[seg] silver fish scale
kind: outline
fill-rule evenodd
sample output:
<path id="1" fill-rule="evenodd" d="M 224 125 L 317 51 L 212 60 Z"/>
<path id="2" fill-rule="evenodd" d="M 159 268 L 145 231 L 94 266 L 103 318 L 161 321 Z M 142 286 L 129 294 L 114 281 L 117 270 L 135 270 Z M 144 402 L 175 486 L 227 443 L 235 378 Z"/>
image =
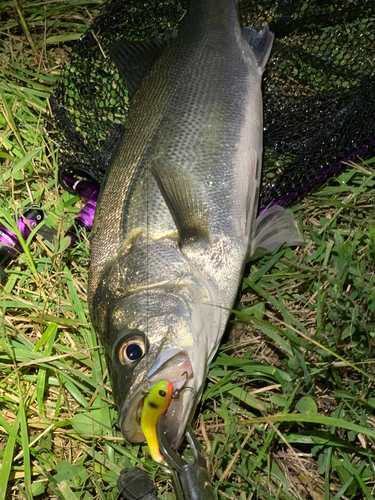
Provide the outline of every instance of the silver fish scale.
<path id="1" fill-rule="evenodd" d="M 146 237 L 145 233 L 141 232 L 125 250 L 124 254 L 119 256 L 111 272 L 108 282 L 108 288 L 114 296 L 122 297 L 149 287 L 168 285 L 177 282 L 182 279 L 184 275 L 191 274 L 187 263 L 178 250 L 178 244 L 171 240 L 157 241 Z M 142 267 L 138 264 L 142 262 Z"/>
<path id="2" fill-rule="evenodd" d="M 206 244 L 182 250 L 216 281 L 219 266 L 228 277 L 225 260 L 230 259 L 234 285 L 229 290 L 230 299 L 222 297 L 221 304 L 230 307 L 242 267 L 247 245 L 244 240 L 245 210 L 247 195 L 247 172 L 238 171 L 235 155 L 240 134 L 245 124 L 246 100 L 253 87 L 260 105 L 259 81 L 260 73 L 255 60 L 251 69 L 249 63 L 254 56 L 239 31 L 217 28 L 213 32 L 206 28 L 203 37 L 201 27 L 194 27 L 193 33 L 186 29 L 189 36 L 179 37 L 175 46 L 168 50 L 155 65 L 134 100 L 128 123 L 128 132 L 112 166 L 100 200 L 94 228 L 92 260 L 98 264 L 98 275 L 102 263 L 117 259 L 120 248 L 141 228 L 153 238 L 177 237 L 177 229 L 170 211 L 149 169 L 164 175 L 163 181 L 175 182 L 174 191 L 180 187 L 180 197 L 184 197 L 184 188 L 189 187 L 186 195 L 200 206 L 201 223 L 206 226 L 211 244 L 216 244 L 220 250 L 214 249 L 208 256 Z M 254 149 L 259 149 L 259 131 L 254 139 Z M 256 122 L 258 114 L 256 101 L 252 111 Z M 91 282 L 95 284 L 95 271 L 93 267 Z M 229 241 L 240 249 L 232 251 Z M 138 267 L 144 267 L 146 262 L 139 260 Z M 227 277 L 222 286 L 228 289 Z M 226 241 L 217 244 L 221 237 Z M 119 227 L 119 213 L 122 221 Z"/>

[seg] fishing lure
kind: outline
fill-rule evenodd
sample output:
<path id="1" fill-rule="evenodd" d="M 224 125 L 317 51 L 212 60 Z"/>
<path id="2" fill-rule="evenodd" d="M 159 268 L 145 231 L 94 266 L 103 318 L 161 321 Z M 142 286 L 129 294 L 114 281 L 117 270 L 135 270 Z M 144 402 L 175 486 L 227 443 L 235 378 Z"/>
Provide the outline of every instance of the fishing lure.
<path id="1" fill-rule="evenodd" d="M 144 401 L 141 417 L 141 427 L 147 441 L 152 459 L 160 463 L 164 462 L 163 456 L 160 454 L 156 431 L 156 426 L 158 419 L 168 408 L 173 396 L 173 384 L 167 380 L 160 380 L 147 394 Z"/>

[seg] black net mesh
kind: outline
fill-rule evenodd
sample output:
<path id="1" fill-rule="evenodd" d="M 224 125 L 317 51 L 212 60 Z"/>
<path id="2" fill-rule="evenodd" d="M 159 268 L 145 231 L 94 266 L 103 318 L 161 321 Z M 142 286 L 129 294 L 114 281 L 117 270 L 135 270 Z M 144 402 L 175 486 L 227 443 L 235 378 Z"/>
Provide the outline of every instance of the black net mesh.
<path id="1" fill-rule="evenodd" d="M 375 154 L 375 4 L 372 0 L 341 1 L 337 0 L 261 0 L 257 3 L 246 0 L 239 3 L 239 13 L 242 26 L 251 25 L 259 30 L 266 21 L 275 35 L 273 50 L 264 75 L 264 163 L 260 207 L 276 203 L 287 206 L 296 201 L 343 168 L 349 160 L 365 159 Z M 118 39 L 139 40 L 150 40 L 157 34 L 160 38 L 177 32 L 187 7 L 187 1 L 160 1 L 113 0 L 106 4 L 102 15 L 97 18 L 82 40 L 77 43 L 50 100 L 60 149 L 60 171 L 68 169 L 87 175 L 100 182 L 125 124 L 128 107 L 127 90 L 108 54 L 108 45 Z"/>

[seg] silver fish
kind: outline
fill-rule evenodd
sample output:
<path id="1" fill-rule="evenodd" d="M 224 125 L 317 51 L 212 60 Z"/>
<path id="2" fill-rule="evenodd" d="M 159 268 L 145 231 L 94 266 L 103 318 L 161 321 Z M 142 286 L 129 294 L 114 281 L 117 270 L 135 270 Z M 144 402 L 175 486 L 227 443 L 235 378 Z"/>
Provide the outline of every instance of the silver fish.
<path id="1" fill-rule="evenodd" d="M 128 83 L 130 90 L 135 90 L 134 77 L 142 76 L 150 62 L 157 58 L 132 98 L 125 132 L 103 184 L 96 212 L 91 242 L 91 264 L 89 286 L 89 302 L 91 318 L 105 348 L 115 402 L 119 408 L 119 423 L 125 437 L 132 442 L 144 441 L 140 420 L 144 390 L 162 379 L 172 380 L 175 390 L 183 387 L 187 377 L 190 390 L 181 391 L 180 398 L 171 402 L 167 415 L 169 441 L 177 448 L 200 396 L 208 365 L 217 349 L 234 302 L 247 256 L 257 245 L 272 249 L 295 236 L 292 219 L 277 206 L 266 213 L 255 223 L 262 158 L 262 112 L 261 77 L 272 46 L 273 36 L 266 25 L 259 33 L 249 28 L 240 31 L 235 0 L 192 0 L 182 31 L 164 50 L 161 43 L 116 43 L 111 49 L 111 55 Z"/>

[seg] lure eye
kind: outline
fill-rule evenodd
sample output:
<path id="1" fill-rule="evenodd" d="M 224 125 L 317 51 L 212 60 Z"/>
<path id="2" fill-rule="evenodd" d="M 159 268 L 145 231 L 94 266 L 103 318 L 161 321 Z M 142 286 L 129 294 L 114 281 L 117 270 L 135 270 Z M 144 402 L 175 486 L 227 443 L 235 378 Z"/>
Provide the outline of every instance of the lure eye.
<path id="1" fill-rule="evenodd" d="M 136 361 L 138 361 L 145 355 L 146 347 L 143 339 L 137 336 L 137 337 L 128 338 L 124 340 L 124 341 L 120 346 L 118 350 L 118 356 L 120 361 L 122 365 L 128 365 Z"/>
<path id="2" fill-rule="evenodd" d="M 166 396 L 166 392 L 163 390 L 159 390 L 159 396 L 164 397 Z"/>

